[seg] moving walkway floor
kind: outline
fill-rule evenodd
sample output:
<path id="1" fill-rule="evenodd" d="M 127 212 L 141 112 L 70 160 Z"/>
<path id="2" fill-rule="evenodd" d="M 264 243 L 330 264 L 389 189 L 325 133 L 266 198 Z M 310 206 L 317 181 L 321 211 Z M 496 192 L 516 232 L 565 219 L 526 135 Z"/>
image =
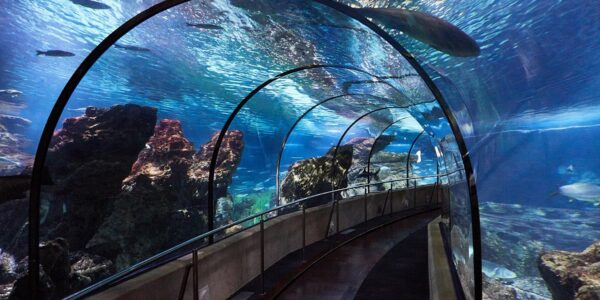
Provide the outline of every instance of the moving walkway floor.
<path id="1" fill-rule="evenodd" d="M 336 250 L 313 266 L 294 282 L 280 295 L 279 299 L 429 299 L 427 253 L 427 224 L 440 214 L 436 211 L 421 214 L 398 221 L 362 236 Z"/>

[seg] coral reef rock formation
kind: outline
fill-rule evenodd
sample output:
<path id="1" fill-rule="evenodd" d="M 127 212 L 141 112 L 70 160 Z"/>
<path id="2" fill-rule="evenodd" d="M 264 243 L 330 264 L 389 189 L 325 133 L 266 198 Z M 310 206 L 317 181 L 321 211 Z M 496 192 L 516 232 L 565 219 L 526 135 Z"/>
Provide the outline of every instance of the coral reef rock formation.
<path id="1" fill-rule="evenodd" d="M 281 204 L 285 204 L 294 200 L 316 194 L 327 192 L 333 189 L 338 189 L 345 188 L 348 183 L 346 178 L 346 174 L 352 162 L 353 149 L 352 145 L 340 146 L 336 156 L 335 162 L 333 162 L 333 156 L 335 151 L 335 147 L 329 150 L 325 156 L 315 158 L 311 158 L 295 162 L 289 169 L 286 176 L 282 182 L 281 187 Z M 325 195 L 312 200 L 308 203 L 320 203 L 331 199 L 331 195 Z"/>
<path id="2" fill-rule="evenodd" d="M 363 137 L 355 137 L 348 141 L 345 145 L 353 145 L 353 164 L 359 162 L 363 163 L 367 163 L 369 154 L 373 155 L 374 154 L 382 150 L 390 144 L 393 140 L 394 136 L 382 135 L 377 141 L 373 138 Z M 378 142 L 375 144 L 373 143 Z"/>
<path id="3" fill-rule="evenodd" d="M 45 189 L 42 202 L 47 201 L 48 208 L 42 229 L 47 238 L 63 237 L 67 239 L 73 250 L 81 250 L 97 230 L 105 216 L 109 214 L 115 196 L 119 194 L 122 180 L 127 177 L 135 160 L 153 131 L 156 120 L 156 109 L 128 104 L 114 106 L 108 109 L 88 107 L 83 116 L 65 119 L 62 128 L 55 133 L 48 151 L 46 165 L 54 185 Z"/>
<path id="4" fill-rule="evenodd" d="M 400 180 L 406 177 L 406 164 L 407 154 L 382 151 L 379 151 L 372 155 L 370 169 L 371 174 L 367 173 L 367 161 L 355 161 L 347 174 L 349 185 L 357 185 L 366 184 L 368 180 L 366 176 L 368 176 L 371 183 L 394 181 L 393 185 L 394 189 L 399 189 L 406 186 L 406 180 Z M 362 195 L 364 188 L 347 190 L 342 194 L 345 198 L 358 195 Z M 387 183 L 379 185 L 372 185 L 370 188 L 371 192 L 376 191 L 383 191 L 391 188 L 392 184 Z M 411 161 L 416 160 L 412 156 Z"/>
<path id="5" fill-rule="evenodd" d="M 517 300 L 517 293 L 514 288 L 507 286 L 503 284 L 499 281 L 488 277 L 484 275 L 483 282 L 483 300 Z"/>
<path id="6" fill-rule="evenodd" d="M 6 252 L 15 257 L 16 260 L 20 260 L 27 255 L 28 231 L 27 223 L 28 219 L 28 207 L 29 201 L 25 198 L 20 199 L 14 199 L 0 204 L 0 224 L 3 224 L 0 228 L 0 247 L 1 251 Z"/>
<path id="7" fill-rule="evenodd" d="M 231 182 L 233 173 L 237 168 L 241 159 L 241 154 L 244 148 L 243 133 L 238 130 L 232 130 L 226 132 L 222 141 L 216 163 L 215 174 L 215 199 L 227 195 L 227 188 Z M 208 182 L 210 163 L 214 149 L 219 133 L 215 133 L 207 144 L 202 145 L 200 151 L 195 155 L 193 164 L 188 172 L 190 178 L 199 182 Z M 206 189 L 200 189 L 195 192 L 201 196 L 207 193 L 207 184 L 198 186 Z"/>
<path id="8" fill-rule="evenodd" d="M 161 120 L 157 126 L 145 149 L 141 151 L 128 176 L 123 182 L 122 192 L 116 197 L 112 213 L 103 223 L 97 233 L 87 245 L 90 252 L 98 253 L 113 260 L 118 270 L 189 239 L 206 231 L 206 218 L 208 179 L 208 169 L 217 134 L 196 155 L 191 143 L 185 138 L 179 120 Z M 217 186 L 215 199 L 226 196 L 227 186 L 240 160 L 243 147 L 243 134 L 237 130 L 226 133 L 216 169 L 215 187 Z"/>
<path id="9" fill-rule="evenodd" d="M 90 283 L 92 279 L 87 275 L 94 275 L 85 268 L 74 269 L 72 266 L 73 257 L 69 254 L 69 246 L 67 241 L 61 237 L 57 239 L 45 242 L 40 247 L 39 253 L 40 269 L 40 282 L 42 299 L 56 299 L 64 297 L 82 288 Z M 29 299 L 31 298 L 28 282 L 30 275 L 25 272 L 14 284 L 14 287 L 10 295 L 9 299 Z M 94 267 L 101 269 L 102 267 L 111 268 L 111 265 L 99 264 Z M 99 258 L 95 258 L 99 261 L 106 261 Z M 78 256 L 83 256 L 79 253 Z"/>
<path id="10" fill-rule="evenodd" d="M 0 114 L 0 176 L 16 175 L 21 173 L 25 169 L 33 163 L 33 156 L 25 153 L 21 150 L 25 147 L 26 140 L 23 135 L 24 129 L 30 125 L 32 121 L 16 116 L 8 115 L 4 114 Z"/>
<path id="11" fill-rule="evenodd" d="M 600 241 L 597 241 L 582 252 L 552 251 L 541 254 L 538 261 L 538 266 L 541 274 L 548 286 L 554 299 L 572 299 L 585 300 L 600 299 Z"/>
<path id="12" fill-rule="evenodd" d="M 406 154 L 397 154 L 389 152 L 382 152 L 393 140 L 395 136 L 382 135 L 378 139 L 363 137 L 357 137 L 350 140 L 345 144 L 353 146 L 353 156 L 351 168 L 347 172 L 347 178 L 349 186 L 366 184 L 369 180 L 373 182 L 394 180 L 405 175 L 405 164 Z M 364 194 L 364 187 L 346 190 L 341 193 L 344 198 L 347 198 Z M 378 186 L 372 186 L 370 191 L 384 190 L 390 187 L 390 184 Z M 371 164 L 368 168 L 369 158 L 371 154 Z M 398 182 L 395 186 L 399 188 L 402 183 Z M 379 163 L 382 159 L 385 160 L 384 164 Z"/>

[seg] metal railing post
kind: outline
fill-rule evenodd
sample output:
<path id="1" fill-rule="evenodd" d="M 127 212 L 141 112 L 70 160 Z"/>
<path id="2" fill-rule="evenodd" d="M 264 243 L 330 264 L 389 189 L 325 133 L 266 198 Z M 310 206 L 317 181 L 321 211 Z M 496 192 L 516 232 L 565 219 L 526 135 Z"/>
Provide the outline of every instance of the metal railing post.
<path id="1" fill-rule="evenodd" d="M 367 216 L 368 218 L 367 213 L 367 187 L 365 187 L 364 194 L 364 206 L 363 204 L 364 208 L 364 221 L 366 224 L 367 220 Z"/>
<path id="2" fill-rule="evenodd" d="M 327 239 L 329 235 L 329 231 L 331 227 L 331 224 L 330 224 L 332 220 L 335 207 L 335 201 L 332 201 L 331 203 L 331 207 L 328 220 L 327 221 L 325 233 L 325 237 L 323 238 Z"/>
<path id="3" fill-rule="evenodd" d="M 302 261 L 305 261 L 305 257 L 306 237 L 306 208 L 305 204 L 302 204 L 302 228 L 303 226 L 302 235 Z"/>
<path id="4" fill-rule="evenodd" d="M 192 276 L 193 274 L 193 299 L 195 300 L 199 300 L 199 287 L 198 266 L 198 256 L 197 249 L 194 249 L 192 255 L 193 270 Z"/>
<path id="5" fill-rule="evenodd" d="M 416 203 L 417 199 L 417 181 L 415 178 L 413 182 L 414 182 L 413 189 L 414 187 L 413 194 L 413 205 L 415 209 L 417 207 Z"/>
<path id="6" fill-rule="evenodd" d="M 185 295 L 185 291 L 187 286 L 187 282 L 189 278 L 190 269 L 192 268 L 192 265 L 187 265 L 189 266 L 186 266 L 182 280 L 181 287 L 180 285 L 180 290 L 178 298 L 179 300 L 183 300 Z"/>
<path id="7" fill-rule="evenodd" d="M 260 267 L 261 275 L 261 294 L 264 295 L 265 293 L 265 278 L 264 274 L 265 264 L 265 258 L 264 251 L 265 253 L 264 244 L 264 215 L 260 215 L 260 247 L 261 257 L 260 261 L 261 265 Z"/>
<path id="8" fill-rule="evenodd" d="M 280 211 L 293 206 L 302 205 L 303 211 L 303 247 L 306 247 L 306 223 L 305 218 L 306 202 L 312 199 L 333 193 L 349 190 L 354 190 L 365 187 L 364 202 L 364 206 L 365 222 L 368 216 L 367 207 L 367 198 L 370 194 L 367 189 L 367 185 L 360 184 L 355 186 L 343 188 L 313 195 L 295 200 L 279 206 L 251 215 L 215 229 L 203 233 L 184 242 L 144 260 L 135 264 L 124 270 L 118 272 L 112 276 L 102 280 L 83 289 L 70 296 L 73 298 L 80 298 L 90 294 L 107 285 L 114 284 L 119 280 L 155 263 L 160 259 L 164 259 L 167 255 L 172 255 L 178 251 L 181 253 L 187 247 L 193 247 L 193 250 L 185 251 L 186 255 L 192 254 L 192 264 L 187 266 L 194 271 L 192 282 L 195 287 L 193 291 L 195 299 L 199 297 L 198 281 L 199 259 L 198 251 L 209 244 L 205 242 L 209 236 L 214 235 L 225 230 L 251 221 L 255 222 L 256 218 L 261 218 L 261 253 L 262 259 L 261 268 L 264 275 L 264 222 L 266 222 L 265 216 L 271 213 Z M 403 181 L 406 179 L 402 178 L 396 180 L 382 181 L 373 183 L 378 185 Z M 259 225 L 259 223 L 241 230 L 235 230 L 235 232 L 224 237 L 225 238 L 232 236 L 245 230 Z M 451 173 L 446 173 L 438 176 L 447 176 L 462 170 L 456 170 Z M 437 177 L 436 176 L 424 176 L 412 177 L 418 179 L 432 177 Z M 194 247 L 194 245 L 203 241 L 203 244 Z M 354 199 L 360 200 L 358 194 Z M 438 193 L 439 198 L 445 195 Z M 332 216 L 333 210 L 331 210 L 330 221 Z M 185 287 L 182 283 L 183 290 Z M 393 192 L 393 188 L 389 189 Z"/>
<path id="9" fill-rule="evenodd" d="M 382 210 L 381 215 L 382 216 L 384 216 L 388 201 L 390 195 L 391 189 L 386 192 L 386 196 Z"/>
<path id="10" fill-rule="evenodd" d="M 339 214 L 340 208 L 339 196 L 337 200 L 336 198 L 336 233 L 339 233 L 340 231 L 340 218 Z"/>
<path id="11" fill-rule="evenodd" d="M 390 200 L 390 214 L 393 214 L 393 202 L 394 198 L 393 197 L 394 193 L 393 186 L 393 182 L 390 182 L 391 197 Z"/>

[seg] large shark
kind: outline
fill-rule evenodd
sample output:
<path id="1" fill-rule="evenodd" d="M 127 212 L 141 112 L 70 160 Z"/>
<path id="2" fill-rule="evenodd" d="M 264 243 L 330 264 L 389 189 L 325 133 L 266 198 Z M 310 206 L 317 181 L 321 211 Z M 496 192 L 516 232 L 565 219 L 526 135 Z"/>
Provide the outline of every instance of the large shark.
<path id="1" fill-rule="evenodd" d="M 414 38 L 429 45 L 434 48 L 449 55 L 461 57 L 476 56 L 480 55 L 480 48 L 476 41 L 460 29 L 452 24 L 439 18 L 425 13 L 398 8 L 357 8 L 356 10 L 363 15 L 377 21 L 390 28 L 397 29 Z"/>
<path id="2" fill-rule="evenodd" d="M 565 185 L 560 187 L 558 192 L 562 195 L 571 199 L 593 203 L 596 207 L 600 205 L 600 186 L 594 184 L 588 183 L 578 182 L 573 184 Z"/>

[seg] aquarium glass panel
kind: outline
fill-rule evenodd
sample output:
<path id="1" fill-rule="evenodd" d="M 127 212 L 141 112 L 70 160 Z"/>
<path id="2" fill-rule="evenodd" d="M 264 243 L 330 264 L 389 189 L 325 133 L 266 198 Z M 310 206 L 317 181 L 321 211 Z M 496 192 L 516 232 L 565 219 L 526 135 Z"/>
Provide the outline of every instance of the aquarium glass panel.
<path id="1" fill-rule="evenodd" d="M 69 78 L 83 60 L 95 47 L 103 39 L 120 25 L 141 11 L 160 1 L 157 0 L 135 1 L 103 1 L 103 5 L 91 7 L 74 3 L 70 1 L 43 1 L 2 1 L 0 5 L 1 15 L 0 46 L 0 224 L 3 228 L 0 232 L 0 259 L 2 266 L 0 273 L 0 298 L 4 299 L 11 293 L 14 281 L 25 275 L 27 268 L 28 230 L 28 194 L 33 158 L 41 132 L 53 104 Z"/>
<path id="2" fill-rule="evenodd" d="M 555 280 L 559 267 L 550 260 L 561 255 L 559 251 L 569 251 L 568 258 L 572 259 L 600 239 L 597 212 L 599 184 L 598 141 L 600 62 L 596 58 L 599 46 L 600 24 L 596 21 L 600 16 L 600 8 L 595 1 L 438 1 L 360 0 L 342 2 L 361 7 L 394 7 L 427 13 L 450 22 L 474 38 L 482 51 L 476 57 L 456 57 L 437 50 L 384 23 L 379 23 L 417 58 L 442 92 L 465 140 L 474 171 L 481 218 L 484 284 L 484 294 L 491 299 L 497 299 L 496 291 L 501 288 L 521 299 L 573 298 L 577 292 Z M 569 270 L 571 276 L 582 277 Z"/>
<path id="3" fill-rule="evenodd" d="M 347 169 L 353 165 L 354 152 L 371 150 L 362 144 L 355 147 L 351 140 L 372 139 L 388 125 L 401 118 L 412 119 L 411 127 L 419 122 L 411 116 L 415 108 L 435 101 L 430 91 L 403 56 L 377 35 L 360 23 L 320 4 L 304 1 L 194 1 L 182 4 L 160 13 L 131 30 L 100 57 L 76 88 L 62 114 L 52 139 L 45 165 L 40 214 L 40 244 L 41 269 L 50 275 L 40 280 L 50 280 L 60 288 L 48 292 L 54 297 L 67 296 L 111 276 L 120 276 L 145 264 L 151 266 L 175 257 L 195 246 L 202 246 L 209 239 L 197 239 L 194 243 L 183 244 L 208 231 L 211 223 L 216 227 L 228 226 L 238 220 L 288 202 L 320 192 L 314 185 L 285 196 L 285 202 L 277 199 L 276 181 L 280 181 L 281 196 L 287 191 L 285 178 L 315 178 L 291 175 L 303 172 L 301 165 L 311 158 L 312 167 L 328 173 L 347 159 Z M 213 200 L 208 198 L 209 171 L 218 136 L 229 118 L 231 122 L 223 135 L 214 170 Z M 93 35 L 85 31 L 73 33 L 71 38 L 82 39 L 90 48 L 111 30 Z M 120 7 L 115 3 L 84 1 L 80 5 L 99 13 Z M 349 131 L 338 149 L 332 149 L 348 126 L 367 112 L 394 107 L 370 115 Z M 68 50 L 42 52 L 37 59 L 67 60 L 71 55 Z M 252 220 L 222 230 L 217 237 L 236 232 L 256 222 Z M 35 123 L 38 129 L 23 136 L 36 141 L 45 119 L 38 116 Z M 336 97 L 309 112 L 291 132 L 291 127 L 301 115 L 317 103 Z M 283 152 L 279 175 L 277 169 L 280 147 L 289 131 L 290 135 Z M 65 83 L 54 83 L 45 90 L 55 96 Z M 19 91 L 5 90 L 4 94 L 13 102 L 22 96 Z M 47 107 L 38 115 L 46 116 L 53 102 L 47 101 L 35 108 Z M 342 170 L 340 182 L 346 182 L 346 170 Z M 214 220 L 209 220 L 209 207 L 214 209 Z M 56 273 L 54 269 L 69 270 L 68 274 Z M 234 117 L 234 109 L 247 100 Z M 328 188 L 342 188 L 337 181 Z M 101 24 L 77 24 L 83 28 Z M 411 122 L 405 121 L 396 125 L 402 128 Z M 71 58 L 73 70 L 79 63 Z M 63 73 L 66 79 L 72 70 Z"/>

